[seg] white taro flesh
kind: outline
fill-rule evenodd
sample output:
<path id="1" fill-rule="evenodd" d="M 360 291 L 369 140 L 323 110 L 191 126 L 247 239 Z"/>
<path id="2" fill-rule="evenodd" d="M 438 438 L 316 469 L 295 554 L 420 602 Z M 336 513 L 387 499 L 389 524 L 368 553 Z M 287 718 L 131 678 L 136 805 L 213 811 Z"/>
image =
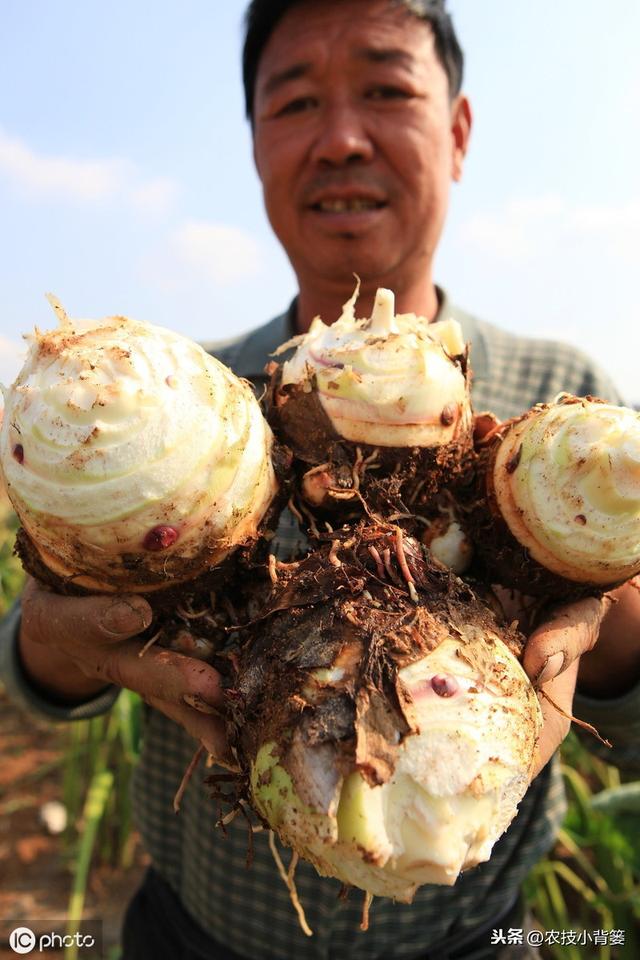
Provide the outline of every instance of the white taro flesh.
<path id="1" fill-rule="evenodd" d="M 224 560 L 238 546 L 254 538 L 278 488 L 271 460 L 272 435 L 249 385 L 187 338 L 151 324 L 116 316 L 97 321 L 70 319 L 55 299 L 51 298 L 60 323 L 56 329 L 27 336 L 28 357 L 15 383 L 4 391 L 5 412 L 0 439 L 0 461 L 7 490 L 22 524 L 48 570 L 90 590 L 147 590 L 192 578 Z"/>
<path id="2" fill-rule="evenodd" d="M 497 449 L 489 482 L 499 511 L 513 536 L 542 567 L 570 581 L 605 586 L 624 582 L 640 572 L 640 412 L 595 400 L 563 396 L 556 403 L 537 406 L 507 429 Z"/>

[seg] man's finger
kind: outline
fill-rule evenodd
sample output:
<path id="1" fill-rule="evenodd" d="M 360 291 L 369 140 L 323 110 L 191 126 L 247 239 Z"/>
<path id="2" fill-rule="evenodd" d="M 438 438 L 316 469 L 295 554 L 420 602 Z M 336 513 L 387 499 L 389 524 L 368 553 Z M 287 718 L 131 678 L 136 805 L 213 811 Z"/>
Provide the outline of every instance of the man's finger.
<path id="1" fill-rule="evenodd" d="M 222 682 L 220 674 L 209 664 L 167 649 L 152 646 L 140 657 L 142 646 L 139 642 L 131 641 L 110 651 L 105 655 L 105 650 L 97 652 L 95 658 L 95 674 L 109 682 L 138 692 L 147 700 L 153 698 L 182 705 L 185 695 L 201 699 L 204 704 L 216 708 L 223 708 Z"/>
<path id="2" fill-rule="evenodd" d="M 27 583 L 22 600 L 22 628 L 34 642 L 45 643 L 54 647 L 61 643 L 68 643 L 70 638 L 81 637 L 84 644 L 99 646 L 110 641 L 118 642 L 136 635 L 145 630 L 152 621 L 152 611 L 147 601 L 138 596 L 105 596 L 69 597 L 52 593 L 32 579 Z"/>
<path id="3" fill-rule="evenodd" d="M 568 734 L 571 723 L 570 718 L 577 675 L 578 664 L 574 661 L 560 676 L 546 683 L 538 695 L 544 723 L 536 749 L 533 767 L 532 780 L 540 772 Z M 550 697 L 554 704 L 541 693 L 543 692 Z M 561 707 L 562 712 L 556 708 Z"/>
<path id="4" fill-rule="evenodd" d="M 525 647 L 523 662 L 524 669 L 533 681 L 538 685 L 546 682 L 558 675 L 583 654 L 592 649 L 597 640 L 602 620 L 611 602 L 606 596 L 602 598 L 588 598 L 556 608 L 542 624 L 536 628 L 530 636 Z"/>
<path id="5" fill-rule="evenodd" d="M 232 761 L 223 721 L 216 717 L 202 714 L 187 705 L 172 703 L 151 697 L 147 699 L 148 704 L 163 713 L 186 729 L 187 733 L 195 739 L 200 741 L 208 752 L 217 760 L 227 763 Z"/>

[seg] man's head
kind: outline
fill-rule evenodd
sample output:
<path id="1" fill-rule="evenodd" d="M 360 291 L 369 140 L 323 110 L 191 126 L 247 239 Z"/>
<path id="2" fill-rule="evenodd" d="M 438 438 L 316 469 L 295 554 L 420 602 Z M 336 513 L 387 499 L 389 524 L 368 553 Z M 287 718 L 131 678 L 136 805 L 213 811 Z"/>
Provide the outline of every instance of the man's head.
<path id="1" fill-rule="evenodd" d="M 466 99 L 459 94 L 463 58 L 443 4 L 420 0 L 254 0 L 248 12 L 244 62 L 247 108 L 253 125 L 255 162 L 262 182 L 268 216 L 294 267 L 302 293 L 326 299 L 330 289 L 339 298 L 352 286 L 354 272 L 361 276 L 365 293 L 379 285 L 391 286 L 399 295 L 430 279 L 433 256 L 446 214 L 450 181 L 460 178 L 470 125 L 470 112 Z"/>
<path id="2" fill-rule="evenodd" d="M 243 78 L 246 114 L 249 121 L 253 124 L 256 75 L 263 50 L 272 32 L 288 10 L 300 4 L 304 0 L 252 0 L 247 10 L 245 20 L 245 40 L 243 50 Z M 391 0 L 400 6 L 404 6 L 417 18 L 429 24 L 434 36 L 436 53 L 447 75 L 452 99 L 459 94 L 462 85 L 464 62 L 464 57 L 450 16 L 445 9 L 445 0 Z"/>

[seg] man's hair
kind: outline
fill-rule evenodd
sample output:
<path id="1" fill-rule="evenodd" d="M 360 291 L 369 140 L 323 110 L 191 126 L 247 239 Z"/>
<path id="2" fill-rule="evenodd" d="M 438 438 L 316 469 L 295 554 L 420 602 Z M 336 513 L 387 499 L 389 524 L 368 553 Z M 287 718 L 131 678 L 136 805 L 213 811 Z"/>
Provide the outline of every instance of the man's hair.
<path id="1" fill-rule="evenodd" d="M 243 50 L 243 75 L 246 115 L 249 120 L 253 121 L 254 100 L 257 71 L 263 51 L 275 27 L 287 12 L 304 0 L 251 0 L 245 16 L 245 36 Z M 463 74 L 464 56 L 456 35 L 451 17 L 445 8 L 446 0 L 389 0 L 394 4 L 404 7 L 417 18 L 430 24 L 434 37 L 436 53 L 447 75 L 451 98 L 460 92 Z"/>

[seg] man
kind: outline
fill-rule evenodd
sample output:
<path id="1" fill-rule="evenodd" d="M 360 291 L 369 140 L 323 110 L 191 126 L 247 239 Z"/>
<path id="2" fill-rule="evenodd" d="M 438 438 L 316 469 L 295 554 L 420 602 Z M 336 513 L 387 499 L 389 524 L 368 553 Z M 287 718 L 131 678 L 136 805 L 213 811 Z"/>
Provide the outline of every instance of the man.
<path id="1" fill-rule="evenodd" d="M 253 126 L 255 160 L 270 220 L 295 269 L 300 292 L 288 313 L 219 353 L 238 373 L 259 380 L 268 353 L 294 332 L 305 330 L 316 313 L 333 320 L 352 291 L 354 271 L 363 281 L 359 309 L 368 312 L 377 285 L 394 289 L 398 309 L 428 316 L 459 315 L 472 345 L 476 406 L 508 417 L 564 388 L 579 393 L 607 393 L 611 388 L 584 359 L 563 348 L 511 337 L 454 310 L 433 283 L 433 258 L 447 210 L 449 183 L 461 178 L 471 125 L 470 103 L 460 92 L 462 56 L 443 3 L 383 0 L 254 0 L 248 14 L 244 72 L 248 114 Z M 265 834 L 257 834 L 254 866 L 245 872 L 246 835 L 237 819 L 224 840 L 212 828 L 214 813 L 202 784 L 203 766 L 188 786 L 179 818 L 171 814 L 172 795 L 199 739 L 216 758 L 225 754 L 221 721 L 192 704 L 223 704 L 217 672 L 170 651 L 151 650 L 140 661 L 137 634 L 150 623 L 150 609 L 140 597 L 63 599 L 31 583 L 24 592 L 21 626 L 17 611 L 4 629 L 4 674 L 17 697 L 52 717 L 78 718 L 107 708 L 121 685 L 139 691 L 151 707 L 135 790 L 138 819 L 155 868 L 129 912 L 124 933 L 124 959 L 143 957 L 493 957 L 499 948 L 489 946 L 491 928 L 523 926 L 513 900 L 528 869 L 550 845 L 561 811 L 557 773 L 546 763 L 568 730 L 568 720 L 547 709 L 537 775 L 511 828 L 497 844 L 490 862 L 462 876 L 454 888 L 422 887 L 411 906 L 374 901 L 368 934 L 357 932 L 361 898 L 339 901 L 337 882 L 319 879 L 309 864 L 299 864 L 296 884 L 315 937 L 306 941 L 269 855 Z M 531 677 L 569 711 L 577 678 L 592 700 L 582 699 L 579 711 L 599 720 L 606 716 L 614 739 L 640 715 L 640 598 L 636 590 L 617 590 L 618 602 L 587 600 L 556 611 L 529 639 L 524 662 Z M 293 527 L 286 517 L 279 536 L 282 554 L 292 545 Z"/>

